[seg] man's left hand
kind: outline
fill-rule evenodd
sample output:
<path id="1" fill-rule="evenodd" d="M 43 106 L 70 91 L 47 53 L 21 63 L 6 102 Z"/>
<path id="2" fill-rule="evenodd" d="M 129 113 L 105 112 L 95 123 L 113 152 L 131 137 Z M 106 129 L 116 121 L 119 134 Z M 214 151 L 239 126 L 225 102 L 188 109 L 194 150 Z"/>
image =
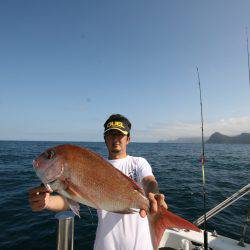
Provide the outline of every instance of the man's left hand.
<path id="1" fill-rule="evenodd" d="M 157 213 L 158 209 L 158 207 L 162 206 L 168 209 L 168 207 L 165 201 L 165 198 L 163 194 L 160 194 L 148 193 L 148 197 L 150 204 L 150 214 L 152 215 Z M 146 217 L 147 213 L 148 212 L 143 209 L 141 210 L 140 211 L 140 215 L 142 218 Z"/>

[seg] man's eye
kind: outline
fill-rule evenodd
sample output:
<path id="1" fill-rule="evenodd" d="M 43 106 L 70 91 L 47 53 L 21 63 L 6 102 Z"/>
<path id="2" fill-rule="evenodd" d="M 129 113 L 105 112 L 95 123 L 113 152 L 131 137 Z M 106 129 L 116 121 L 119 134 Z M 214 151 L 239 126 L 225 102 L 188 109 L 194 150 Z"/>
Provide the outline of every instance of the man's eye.
<path id="1" fill-rule="evenodd" d="M 50 159 L 54 157 L 55 153 L 55 152 L 51 150 L 52 151 L 47 151 L 47 158 Z"/>

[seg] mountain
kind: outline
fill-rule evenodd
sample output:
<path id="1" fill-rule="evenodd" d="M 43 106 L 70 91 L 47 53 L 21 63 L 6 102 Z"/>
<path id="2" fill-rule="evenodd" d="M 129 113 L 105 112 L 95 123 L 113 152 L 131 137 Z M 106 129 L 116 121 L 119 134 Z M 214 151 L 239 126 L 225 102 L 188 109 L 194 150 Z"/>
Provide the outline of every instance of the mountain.
<path id="1" fill-rule="evenodd" d="M 243 133 L 239 135 L 235 136 L 227 136 L 222 134 L 218 132 L 214 132 L 206 142 L 207 143 L 213 143 L 230 144 L 250 144 L 250 133 Z"/>

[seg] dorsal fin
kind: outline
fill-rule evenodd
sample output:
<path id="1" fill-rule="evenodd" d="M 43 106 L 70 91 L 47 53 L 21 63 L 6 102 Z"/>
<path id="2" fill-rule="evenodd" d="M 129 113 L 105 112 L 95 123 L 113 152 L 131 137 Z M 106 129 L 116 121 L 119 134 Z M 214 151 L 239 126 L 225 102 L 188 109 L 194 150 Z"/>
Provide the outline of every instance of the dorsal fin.
<path id="1" fill-rule="evenodd" d="M 113 165 L 100 155 L 86 148 L 82 148 L 90 154 L 93 155 L 99 159 L 99 160 L 104 161 L 109 165 L 109 167 L 113 168 L 113 169 L 123 176 L 127 178 L 132 185 L 134 189 L 138 191 L 145 196 L 145 194 L 144 190 L 140 187 L 138 183 L 128 176 L 126 175 L 122 172 L 114 167 Z"/>

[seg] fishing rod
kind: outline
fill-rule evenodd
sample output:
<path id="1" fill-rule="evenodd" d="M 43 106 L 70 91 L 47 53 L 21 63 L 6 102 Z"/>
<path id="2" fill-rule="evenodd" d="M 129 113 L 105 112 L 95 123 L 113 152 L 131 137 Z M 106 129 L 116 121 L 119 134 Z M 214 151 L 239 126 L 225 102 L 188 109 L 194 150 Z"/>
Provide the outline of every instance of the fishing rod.
<path id="1" fill-rule="evenodd" d="M 249 54 L 248 39 L 248 29 L 246 26 L 246 37 L 247 47 L 247 51 L 248 65 L 248 73 L 249 79 L 248 77 L 249 83 L 249 88 L 250 86 L 250 67 Z"/>
<path id="2" fill-rule="evenodd" d="M 203 196 L 203 200 L 204 218 L 204 224 L 203 222 L 204 230 L 204 249 L 207 250 L 208 250 L 208 238 L 206 224 L 207 226 L 206 209 L 206 200 L 205 181 L 205 156 L 204 137 L 204 129 L 203 112 L 202 99 L 201 88 L 199 72 L 198 66 L 197 68 L 196 66 L 197 74 L 199 88 L 200 100 L 200 104 L 201 122 L 201 128 L 202 146 L 201 158 L 202 172 L 202 182 Z"/>

